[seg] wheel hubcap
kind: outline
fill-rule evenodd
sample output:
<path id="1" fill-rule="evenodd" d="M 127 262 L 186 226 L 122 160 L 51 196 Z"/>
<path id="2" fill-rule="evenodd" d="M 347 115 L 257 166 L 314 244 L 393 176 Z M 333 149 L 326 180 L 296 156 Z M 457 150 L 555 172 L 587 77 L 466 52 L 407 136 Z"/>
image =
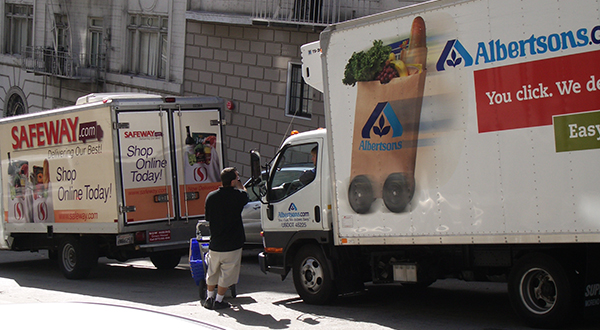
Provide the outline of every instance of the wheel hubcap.
<path id="1" fill-rule="evenodd" d="M 75 268 L 76 264 L 76 254 L 73 245 L 69 244 L 66 244 L 64 248 L 62 254 L 62 256 L 63 264 L 66 270 L 70 272 Z"/>
<path id="2" fill-rule="evenodd" d="M 556 303 L 557 297 L 557 293 L 556 284 L 553 278 L 549 273 L 542 269 L 535 268 L 528 271 L 522 278 L 520 285 L 521 291 L 520 289 L 521 298 L 527 308 L 533 313 L 541 315 L 547 313 L 553 309 Z"/>
<path id="3" fill-rule="evenodd" d="M 323 281 L 323 270 L 318 261 L 312 258 L 307 258 L 303 263 L 301 269 L 300 274 L 301 272 L 302 283 L 306 290 L 314 293 L 318 292 L 321 288 Z"/>

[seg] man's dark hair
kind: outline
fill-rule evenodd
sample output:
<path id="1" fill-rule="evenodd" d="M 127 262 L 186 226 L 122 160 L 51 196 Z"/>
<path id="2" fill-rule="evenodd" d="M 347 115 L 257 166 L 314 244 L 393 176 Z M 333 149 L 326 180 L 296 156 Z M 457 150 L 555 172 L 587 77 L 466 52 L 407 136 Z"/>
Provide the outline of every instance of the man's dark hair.
<path id="1" fill-rule="evenodd" d="M 236 168 L 232 167 L 229 167 L 222 170 L 220 175 L 222 184 L 225 188 L 231 186 L 232 181 L 237 179 L 237 172 Z"/>

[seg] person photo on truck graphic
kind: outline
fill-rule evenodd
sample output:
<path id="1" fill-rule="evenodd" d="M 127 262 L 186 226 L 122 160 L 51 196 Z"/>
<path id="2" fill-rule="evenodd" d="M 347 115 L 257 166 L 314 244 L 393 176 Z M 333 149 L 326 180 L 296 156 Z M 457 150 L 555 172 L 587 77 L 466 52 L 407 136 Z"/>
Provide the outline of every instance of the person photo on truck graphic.
<path id="1" fill-rule="evenodd" d="M 227 167 L 220 174 L 222 186 L 218 189 L 209 193 L 205 202 L 205 218 L 209 225 L 211 235 L 207 260 L 208 268 L 206 273 L 207 299 L 201 304 L 208 309 L 221 309 L 230 307 L 230 303 L 222 301 L 228 288 L 238 282 L 241 264 L 242 250 L 245 240 L 245 233 L 241 216 L 242 209 L 250 200 L 245 188 L 241 182 L 237 170 L 233 167 Z"/>
<path id="2" fill-rule="evenodd" d="M 48 159 L 43 160 L 43 166 L 33 166 L 33 171 L 31 179 L 33 186 L 33 222 L 43 222 L 41 223 L 50 222 L 54 222 L 54 213 L 50 177 L 50 167 Z"/>
<path id="3" fill-rule="evenodd" d="M 8 153 L 8 164 L 7 173 L 9 177 L 9 188 L 10 196 L 8 200 L 8 222 L 13 223 L 29 223 L 33 222 L 33 189 L 30 174 L 29 163 L 28 161 L 11 159 L 10 153 Z"/>

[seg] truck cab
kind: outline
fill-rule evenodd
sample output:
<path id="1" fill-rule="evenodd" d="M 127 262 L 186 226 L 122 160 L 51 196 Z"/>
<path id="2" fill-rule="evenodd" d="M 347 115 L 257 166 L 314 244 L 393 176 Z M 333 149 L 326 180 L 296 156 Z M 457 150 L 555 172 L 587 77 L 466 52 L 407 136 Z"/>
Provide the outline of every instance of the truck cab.
<path id="1" fill-rule="evenodd" d="M 311 240 L 321 243 L 329 241 L 329 233 L 332 224 L 329 182 L 329 165 L 325 141 L 326 135 L 325 128 L 312 131 L 294 134 L 284 142 L 282 148 L 267 166 L 268 175 L 266 192 L 264 192 L 263 205 L 261 213 L 265 251 L 261 256 L 261 267 L 266 271 L 277 273 L 285 277 L 291 268 L 292 262 L 281 252 L 286 251 L 294 251 L 293 246 Z"/>

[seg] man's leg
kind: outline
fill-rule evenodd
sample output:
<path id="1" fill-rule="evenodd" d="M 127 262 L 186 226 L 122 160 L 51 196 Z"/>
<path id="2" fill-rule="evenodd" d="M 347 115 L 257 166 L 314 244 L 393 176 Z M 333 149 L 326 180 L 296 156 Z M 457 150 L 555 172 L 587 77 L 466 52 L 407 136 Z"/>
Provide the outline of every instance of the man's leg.
<path id="1" fill-rule="evenodd" d="M 237 249 L 239 250 L 231 251 L 226 253 L 226 258 L 221 259 L 220 272 L 219 282 L 217 288 L 217 295 L 215 299 L 214 308 L 215 309 L 227 308 L 231 305 L 228 303 L 223 301 L 224 296 L 230 286 L 237 283 L 239 278 L 241 259 L 242 253 L 242 249 Z"/>
<path id="2" fill-rule="evenodd" d="M 215 298 L 215 289 L 217 286 L 218 279 L 220 275 L 220 271 L 218 254 L 213 251 L 209 251 L 207 258 L 207 264 L 208 264 L 206 276 L 207 290 L 207 298 L 202 304 L 205 308 L 209 309 L 213 309 Z M 216 284 L 209 284 L 214 283 Z"/>
<path id="3" fill-rule="evenodd" d="M 228 287 L 217 286 L 217 294 L 215 300 L 215 301 L 222 302 L 223 299 L 228 289 Z M 214 291 L 214 288 L 213 289 Z"/>
<path id="4" fill-rule="evenodd" d="M 214 285 L 207 285 L 207 297 L 205 301 L 203 302 L 201 302 L 203 306 L 204 307 L 208 309 L 213 309 L 215 298 L 215 291 L 214 291 L 216 286 Z"/>
<path id="5" fill-rule="evenodd" d="M 214 298 L 215 296 L 215 288 L 218 286 L 214 285 L 207 285 L 207 298 Z M 220 286 L 217 292 L 217 293 L 220 292 Z"/>

